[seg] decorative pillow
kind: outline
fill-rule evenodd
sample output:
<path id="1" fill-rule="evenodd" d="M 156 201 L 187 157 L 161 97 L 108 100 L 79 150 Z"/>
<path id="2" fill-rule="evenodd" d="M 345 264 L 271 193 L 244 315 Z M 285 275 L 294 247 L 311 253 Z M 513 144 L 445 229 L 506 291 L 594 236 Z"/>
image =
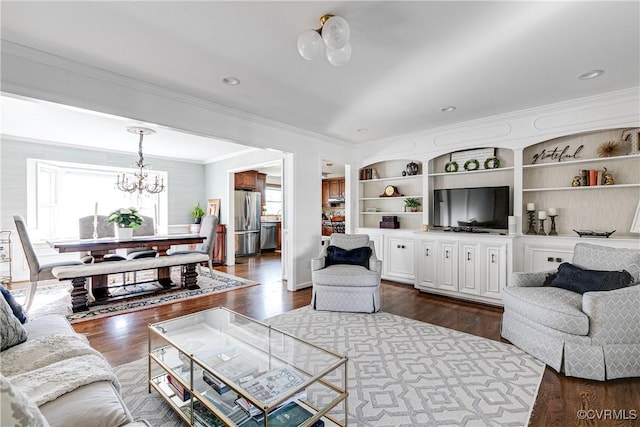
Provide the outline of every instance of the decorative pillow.
<path id="1" fill-rule="evenodd" d="M 342 264 L 359 265 L 369 269 L 369 260 L 372 252 L 370 247 L 361 247 L 350 250 L 346 250 L 336 246 L 330 245 L 326 249 L 325 268 L 331 265 Z"/>
<path id="2" fill-rule="evenodd" d="M 27 338 L 27 332 L 19 321 L 14 315 L 11 308 L 4 298 L 0 298 L 0 351 L 3 351 L 26 340 Z"/>
<path id="3" fill-rule="evenodd" d="M 634 280 L 630 273 L 625 270 L 617 271 L 603 271 L 583 269 L 569 263 L 561 263 L 557 273 L 548 275 L 544 283 L 545 286 L 558 287 L 582 294 L 591 291 L 605 291 L 623 288 L 634 284 Z"/>
<path id="4" fill-rule="evenodd" d="M 4 376 L 0 375 L 0 425 L 5 426 L 18 426 L 49 427 L 49 425 L 37 406 L 21 391 L 10 383 Z"/>
<path id="5" fill-rule="evenodd" d="M 17 303 L 10 291 L 3 286 L 0 285 L 0 291 L 11 308 L 13 313 L 19 321 L 23 324 L 27 321 L 27 317 L 21 305 Z"/>

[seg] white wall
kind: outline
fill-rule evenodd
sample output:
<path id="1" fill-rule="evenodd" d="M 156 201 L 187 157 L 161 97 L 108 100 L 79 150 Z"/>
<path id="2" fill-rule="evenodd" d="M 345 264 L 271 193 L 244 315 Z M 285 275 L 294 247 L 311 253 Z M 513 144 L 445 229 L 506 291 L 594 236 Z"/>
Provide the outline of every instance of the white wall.
<path id="1" fill-rule="evenodd" d="M 321 159 L 339 155 L 347 161 L 353 155 L 350 147 L 343 143 L 289 126 L 235 111 L 230 111 L 205 100 L 175 92 L 143 82 L 3 41 L 2 46 L 2 90 L 9 93 L 115 115 L 211 137 L 224 139 L 254 147 L 276 149 L 291 156 L 285 163 L 287 216 L 289 220 L 287 227 L 288 249 L 287 287 L 292 290 L 310 285 L 309 260 L 318 254 L 321 232 L 318 219 L 321 214 Z M 216 192 L 211 188 L 207 188 L 207 192 Z M 309 226 L 314 221 L 315 227 Z"/>

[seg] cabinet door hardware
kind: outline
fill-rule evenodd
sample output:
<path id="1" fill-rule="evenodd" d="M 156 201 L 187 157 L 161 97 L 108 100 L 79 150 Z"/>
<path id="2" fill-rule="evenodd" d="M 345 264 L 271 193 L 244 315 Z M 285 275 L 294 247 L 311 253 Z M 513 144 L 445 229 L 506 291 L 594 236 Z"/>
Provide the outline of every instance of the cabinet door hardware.
<path id="1" fill-rule="evenodd" d="M 471 253 L 469 252 L 467 252 L 467 261 L 471 261 Z"/>
<path id="2" fill-rule="evenodd" d="M 559 263 L 563 262 L 563 259 L 561 258 L 555 258 L 555 261 Z"/>
<path id="3" fill-rule="evenodd" d="M 491 263 L 495 263 L 495 254 L 491 254 Z"/>
<path id="4" fill-rule="evenodd" d="M 449 252 L 447 249 L 445 252 L 445 258 L 448 259 L 449 257 Z"/>
<path id="5" fill-rule="evenodd" d="M 425 256 L 428 256 L 426 257 L 430 256 L 429 254 L 429 250 L 427 247 L 425 250 Z"/>

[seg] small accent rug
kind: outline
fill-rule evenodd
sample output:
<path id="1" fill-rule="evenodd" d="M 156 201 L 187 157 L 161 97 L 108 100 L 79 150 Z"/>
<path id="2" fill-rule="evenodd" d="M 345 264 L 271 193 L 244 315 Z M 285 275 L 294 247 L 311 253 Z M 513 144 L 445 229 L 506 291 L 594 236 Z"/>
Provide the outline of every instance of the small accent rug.
<path id="1" fill-rule="evenodd" d="M 72 324 L 88 320 L 111 316 L 141 310 L 156 306 L 164 305 L 189 299 L 197 298 L 208 294 L 219 293 L 256 285 L 259 283 L 214 270 L 214 277 L 212 278 L 208 270 L 203 268 L 197 279 L 197 283 L 200 288 L 192 290 L 184 289 L 176 289 L 153 295 L 144 295 L 110 303 L 90 307 L 88 311 L 69 314 L 67 318 Z M 38 288 L 34 301 L 34 308 L 46 298 L 53 299 L 59 298 L 61 293 L 69 295 L 69 284 L 61 284 Z M 160 287 L 157 283 L 151 282 L 150 284 L 138 285 L 127 285 L 128 291 L 132 291 L 137 288 Z M 172 280 L 176 283 L 180 282 L 179 269 L 172 269 Z M 26 291 L 14 291 L 14 295 L 19 296 Z M 140 274 L 137 279 L 141 279 Z M 118 292 L 114 291 L 112 295 Z"/>
<path id="2" fill-rule="evenodd" d="M 348 355 L 349 426 L 527 426 L 544 370 L 545 365 L 514 346 L 387 313 L 365 314 L 322 312 L 305 307 L 271 318 L 265 322 L 324 348 Z M 116 368 L 116 373 L 122 384 L 123 399 L 136 418 L 146 418 L 153 426 L 179 426 L 182 421 L 156 393 L 146 393 L 146 358 Z"/>

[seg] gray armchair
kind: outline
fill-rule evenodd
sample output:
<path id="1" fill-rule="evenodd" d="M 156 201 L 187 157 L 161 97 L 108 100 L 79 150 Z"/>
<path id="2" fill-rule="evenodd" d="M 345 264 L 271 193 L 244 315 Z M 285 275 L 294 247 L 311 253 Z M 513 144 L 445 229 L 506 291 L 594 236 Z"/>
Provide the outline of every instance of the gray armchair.
<path id="1" fill-rule="evenodd" d="M 16 227 L 26 258 L 30 273 L 30 286 L 23 304 L 26 311 L 28 311 L 33 301 L 37 286 L 39 281 L 55 279 L 51 271 L 55 267 L 59 266 L 84 264 L 79 260 L 65 261 L 43 264 L 40 263 L 32 244 L 27 229 L 26 224 L 22 216 L 14 215 L 14 220 Z"/>
<path id="2" fill-rule="evenodd" d="M 572 264 L 584 269 L 609 271 L 626 270 L 632 275 L 635 285 L 614 290 L 588 292 L 581 294 L 561 288 L 542 286 L 546 277 L 551 272 L 527 273 L 514 273 L 512 283 L 503 290 L 504 313 L 502 323 L 502 336 L 518 347 L 544 362 L 557 371 L 563 371 L 565 375 L 598 380 L 640 376 L 640 250 L 623 249 L 580 243 L 575 246 Z"/>
<path id="3" fill-rule="evenodd" d="M 330 236 L 329 246 L 336 246 L 346 251 L 367 247 L 371 248 L 371 254 L 368 261 L 368 268 L 363 265 L 343 264 L 326 265 L 327 247 L 325 246 L 318 257 L 312 259 L 311 263 L 313 288 L 312 293 L 312 307 L 317 310 L 372 313 L 380 310 L 380 288 L 382 263 L 376 256 L 374 244 L 366 234 L 343 234 L 335 233 Z"/>

